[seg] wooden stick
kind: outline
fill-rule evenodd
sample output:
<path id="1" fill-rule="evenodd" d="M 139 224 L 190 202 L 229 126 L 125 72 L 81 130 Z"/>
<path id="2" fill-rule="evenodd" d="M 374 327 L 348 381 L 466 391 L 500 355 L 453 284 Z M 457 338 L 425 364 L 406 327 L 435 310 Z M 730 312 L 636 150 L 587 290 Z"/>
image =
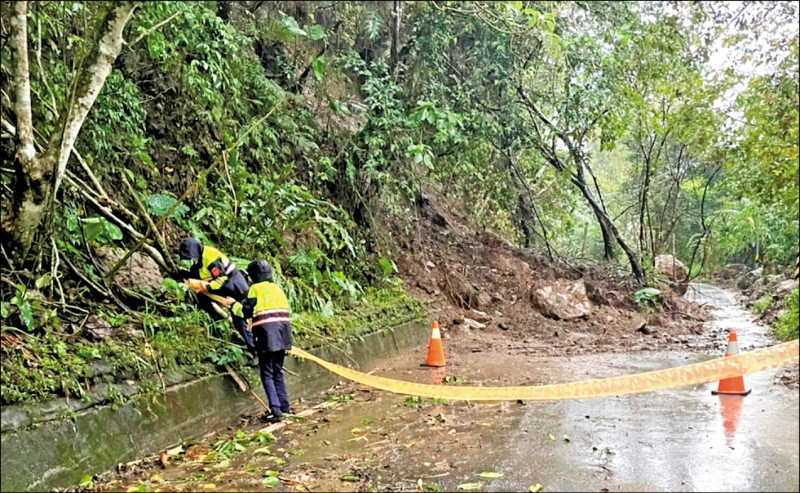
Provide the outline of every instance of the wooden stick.
<path id="1" fill-rule="evenodd" d="M 227 372 L 233 379 L 237 384 L 242 392 L 248 392 L 264 407 L 266 411 L 270 411 L 270 409 L 266 402 L 257 395 L 238 375 L 227 363 L 224 366 Z"/>
<path id="2" fill-rule="evenodd" d="M 327 401 L 310 408 L 293 416 L 300 417 L 307 417 L 313 414 L 318 411 L 326 408 L 331 406 L 335 404 L 335 402 L 329 402 Z M 286 421 L 281 421 L 281 422 L 272 424 L 258 431 L 262 433 L 278 431 L 286 426 Z"/>
<path id="3" fill-rule="evenodd" d="M 167 247 L 163 236 L 156 226 L 147 210 L 142 203 L 125 174 L 124 172 L 120 172 L 120 175 L 124 183 L 127 187 L 145 221 L 152 230 L 157 242 L 161 249 L 165 262 L 169 268 L 168 271 L 172 272 L 176 272 L 177 268 Z"/>

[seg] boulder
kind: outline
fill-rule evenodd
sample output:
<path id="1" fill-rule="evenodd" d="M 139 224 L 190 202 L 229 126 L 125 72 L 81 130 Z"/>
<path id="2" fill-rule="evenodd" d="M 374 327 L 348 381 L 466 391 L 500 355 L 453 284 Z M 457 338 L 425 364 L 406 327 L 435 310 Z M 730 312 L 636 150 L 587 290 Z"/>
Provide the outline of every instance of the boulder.
<path id="1" fill-rule="evenodd" d="M 485 329 L 486 325 L 475 320 L 465 317 L 463 323 L 463 327 L 467 329 L 467 330 L 474 329 Z"/>
<path id="2" fill-rule="evenodd" d="M 95 315 L 90 315 L 88 318 L 84 328 L 94 340 L 104 340 L 111 336 L 112 332 L 112 328 L 110 323 L 104 319 Z"/>
<path id="3" fill-rule="evenodd" d="M 749 289 L 753 283 L 754 279 L 747 273 L 743 273 L 737 277 L 735 283 L 737 288 L 743 291 Z"/>
<path id="4" fill-rule="evenodd" d="M 735 279 L 739 276 L 745 272 L 747 272 L 748 268 L 746 265 L 739 263 L 731 263 L 733 264 L 728 264 L 722 268 L 717 272 L 717 278 L 724 280 L 731 280 Z"/>
<path id="5" fill-rule="evenodd" d="M 767 287 L 771 288 L 775 286 L 785 279 L 784 275 L 778 274 L 773 274 L 775 275 L 770 275 L 766 276 L 765 283 Z"/>
<path id="6" fill-rule="evenodd" d="M 656 271 L 665 276 L 670 280 L 670 287 L 678 294 L 682 296 L 686 291 L 688 287 L 688 271 L 684 264 L 671 255 L 660 255 L 655 258 L 655 265 Z"/>
<path id="7" fill-rule="evenodd" d="M 531 300 L 534 307 L 547 317 L 564 320 L 570 320 L 587 316 L 591 313 L 593 306 L 588 298 L 583 280 L 572 281 L 563 279 L 552 281 L 540 281 L 531 287 Z"/>
<path id="8" fill-rule="evenodd" d="M 491 295 L 485 292 L 481 291 L 475 297 L 475 303 L 473 303 L 473 307 L 476 308 L 485 309 L 492 304 L 492 299 Z"/>
<path id="9" fill-rule="evenodd" d="M 798 288 L 798 282 L 792 279 L 788 279 L 781 282 L 776 285 L 774 291 L 777 296 L 783 296 L 794 289 Z"/>
<path id="10" fill-rule="evenodd" d="M 124 288 L 134 291 L 146 290 L 152 293 L 159 293 L 162 288 L 163 278 L 158 265 L 151 257 L 136 251 L 117 272 L 114 277 L 114 281 Z M 95 255 L 101 268 L 105 271 L 111 268 L 125 255 L 126 251 L 114 247 L 101 246 L 95 250 Z"/>
<path id="11" fill-rule="evenodd" d="M 479 310 L 471 309 L 469 315 L 475 320 L 481 323 L 485 323 L 490 321 L 491 317 L 485 312 Z"/>

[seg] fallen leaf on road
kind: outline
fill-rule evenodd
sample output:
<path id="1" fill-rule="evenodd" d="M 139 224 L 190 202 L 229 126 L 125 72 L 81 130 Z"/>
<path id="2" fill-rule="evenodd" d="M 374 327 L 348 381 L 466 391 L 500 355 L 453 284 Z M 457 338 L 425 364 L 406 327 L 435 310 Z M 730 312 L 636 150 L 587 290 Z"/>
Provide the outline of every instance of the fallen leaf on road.
<path id="1" fill-rule="evenodd" d="M 485 471 L 478 474 L 476 475 L 479 477 L 486 479 L 498 479 L 504 476 L 503 475 L 502 473 L 501 473 L 489 471 Z"/>
<path id="2" fill-rule="evenodd" d="M 535 493 L 536 492 L 542 491 L 544 487 L 542 484 L 535 484 L 529 486 L 528 491 L 531 492 Z"/>
<path id="3" fill-rule="evenodd" d="M 353 482 L 357 482 L 360 481 L 359 477 L 354 475 L 345 475 L 340 478 L 343 481 Z"/>
<path id="4" fill-rule="evenodd" d="M 265 477 L 262 481 L 262 485 L 269 488 L 277 486 L 281 484 L 281 482 L 279 478 L 275 476 L 268 476 L 270 477 Z"/>
<path id="5" fill-rule="evenodd" d="M 555 439 L 555 436 L 552 433 L 548 434 L 548 436 L 549 440 L 554 441 L 555 441 L 556 437 Z"/>
<path id="6" fill-rule="evenodd" d="M 482 488 L 482 484 L 481 482 L 478 482 L 474 483 L 464 483 L 460 484 L 457 486 L 457 490 L 470 491 L 480 490 Z"/>
<path id="7" fill-rule="evenodd" d="M 204 483 L 199 485 L 199 488 L 205 490 L 212 490 L 216 489 L 216 484 L 214 483 Z"/>
<path id="8" fill-rule="evenodd" d="M 263 447 L 256 449 L 253 453 L 253 455 L 268 455 L 271 453 L 270 452 L 269 448 L 265 447 Z"/>
<path id="9" fill-rule="evenodd" d="M 185 451 L 182 445 L 178 445 L 177 447 L 170 449 L 166 450 L 167 455 L 172 457 L 180 454 Z"/>

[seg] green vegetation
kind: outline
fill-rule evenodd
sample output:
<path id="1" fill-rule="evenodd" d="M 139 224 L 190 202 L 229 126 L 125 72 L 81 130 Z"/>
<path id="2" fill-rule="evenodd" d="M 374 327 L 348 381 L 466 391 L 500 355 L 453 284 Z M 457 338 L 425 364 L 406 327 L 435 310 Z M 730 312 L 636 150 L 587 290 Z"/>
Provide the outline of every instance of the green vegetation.
<path id="1" fill-rule="evenodd" d="M 792 269 L 798 237 L 798 41 L 796 4 L 749 4 L 742 11 L 714 2 L 286 2 L 12 2 L 4 12 L 0 66 L 3 163 L 0 218 L 5 234 L 1 259 L 2 403 L 24 402 L 54 393 L 81 395 L 82 377 L 93 360 L 111 362 L 115 378 L 147 379 L 168 367 L 196 370 L 242 360 L 240 344 L 227 326 L 195 312 L 185 286 L 168 277 L 176 272 L 175 245 L 190 234 L 221 249 L 243 268 L 251 259 L 269 259 L 292 305 L 298 345 L 326 344 L 378 330 L 423 314 L 425 308 L 405 294 L 398 265 L 401 249 L 413 255 L 415 228 L 427 201 L 465 206 L 470 222 L 521 247 L 530 247 L 553 258 L 594 262 L 629 271 L 636 289 L 659 287 L 653 259 L 668 252 L 678 257 L 696 277 L 734 260 L 778 272 Z M 121 253 L 133 248 L 154 260 L 165 278 L 162 289 L 122 289 L 98 254 L 109 247 Z M 114 336 L 99 343 L 85 328 L 89 313 L 111 323 Z M 121 337 L 124 326 L 144 337 Z M 655 299 L 639 296 L 639 303 L 653 306 Z"/>
<path id="2" fill-rule="evenodd" d="M 756 316 L 760 316 L 766 312 L 772 305 L 773 301 L 773 296 L 767 294 L 762 297 L 754 302 L 751 308 L 752 313 L 756 315 Z"/>
<path id="3" fill-rule="evenodd" d="M 800 304 L 800 291 L 796 289 L 786 295 L 785 299 L 787 310 L 777 321 L 775 327 L 775 334 L 778 339 L 782 341 L 798 340 L 798 333 L 800 325 L 800 317 L 798 316 Z"/>

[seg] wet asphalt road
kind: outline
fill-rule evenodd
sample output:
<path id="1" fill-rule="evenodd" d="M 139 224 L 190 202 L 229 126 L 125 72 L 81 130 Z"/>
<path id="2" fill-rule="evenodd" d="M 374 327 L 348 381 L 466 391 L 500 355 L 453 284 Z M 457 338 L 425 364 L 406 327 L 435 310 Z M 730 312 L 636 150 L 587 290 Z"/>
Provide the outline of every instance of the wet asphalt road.
<path id="1" fill-rule="evenodd" d="M 492 403 L 437 402 L 423 399 L 410 404 L 408 398 L 344 383 L 330 393 L 338 403 L 278 433 L 267 455 L 258 455 L 250 449 L 233 457 L 225 467 L 187 459 L 165 469 L 148 469 L 101 484 L 98 489 L 123 491 L 140 483 L 164 491 L 197 491 L 211 486 L 220 491 L 264 491 L 263 478 L 271 470 L 279 472 L 282 483 L 274 486 L 276 491 L 456 491 L 460 484 L 477 483 L 480 491 L 528 491 L 532 485 L 541 484 L 544 491 L 799 491 L 798 447 L 800 443 L 798 390 L 774 383 L 777 370 L 748 376 L 752 393 L 747 396 L 713 396 L 714 383 L 620 397 L 552 402 Z M 575 381 L 638 373 L 693 363 L 725 354 L 726 340 L 721 340 L 714 351 L 616 353 L 558 357 L 518 357 L 504 360 L 499 354 L 462 354 L 450 367 L 435 369 L 418 367 L 426 348 L 418 348 L 384 362 L 374 371 L 387 377 L 418 381 L 441 380 L 445 374 L 464 376 L 469 384 L 498 385 L 519 384 L 530 385 Z M 737 330 L 741 351 L 775 344 L 765 328 L 753 323 L 753 317 L 734 302 L 734 294 L 709 285 L 692 284 L 687 298 L 716 307 L 715 320 L 707 323 L 706 332 L 716 331 L 724 339 L 729 329 Z M 216 437 L 195 445 L 207 453 Z M 502 474 L 501 478 L 480 478 L 482 470 Z"/>
<path id="2" fill-rule="evenodd" d="M 487 485 L 486 491 L 525 490 L 532 483 L 542 483 L 550 491 L 580 491 L 604 489 L 611 491 L 798 491 L 799 474 L 798 469 L 798 392 L 773 383 L 775 371 L 758 373 L 747 378 L 753 393 L 744 397 L 711 395 L 716 383 L 651 393 L 603 399 L 546 403 L 530 407 L 520 419 L 513 437 L 514 449 L 497 467 L 505 476 Z M 709 322 L 721 330 L 736 329 L 742 350 L 774 344 L 763 327 L 753 324 L 751 315 L 735 304 L 731 293 L 712 286 L 696 284 L 688 295 L 693 301 L 717 306 L 716 320 Z M 609 357 L 594 355 L 582 358 L 581 368 L 596 367 L 605 359 L 607 364 L 619 365 L 628 374 L 697 362 L 708 357 L 694 354 L 652 353 Z M 549 446 L 542 438 L 550 433 L 557 437 L 558 447 Z M 571 437 L 569 443 L 563 440 L 564 435 Z M 527 434 L 533 439 L 520 439 Z"/>

